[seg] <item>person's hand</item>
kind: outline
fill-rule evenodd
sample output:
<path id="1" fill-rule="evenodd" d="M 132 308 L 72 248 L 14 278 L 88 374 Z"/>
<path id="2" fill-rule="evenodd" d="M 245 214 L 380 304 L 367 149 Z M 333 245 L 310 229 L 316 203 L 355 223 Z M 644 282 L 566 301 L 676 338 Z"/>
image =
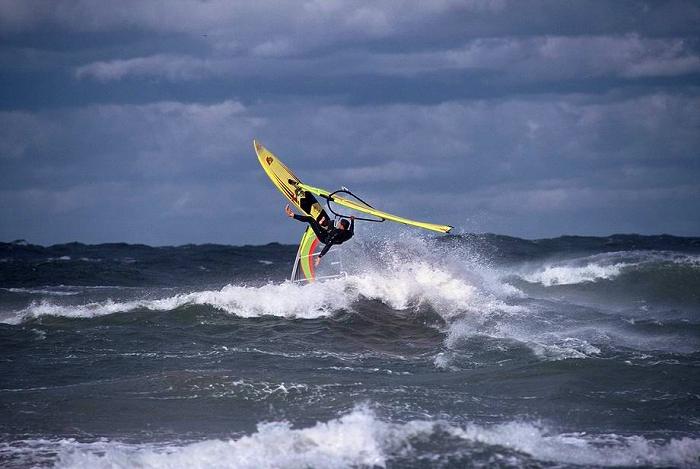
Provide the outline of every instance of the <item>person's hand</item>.
<path id="1" fill-rule="evenodd" d="M 353 222 L 355 218 L 355 216 L 353 215 L 351 215 L 350 218 Z"/>
<path id="2" fill-rule="evenodd" d="M 320 257 L 316 257 L 314 261 L 314 266 L 316 266 L 316 268 L 319 264 L 321 259 Z"/>
<path id="3" fill-rule="evenodd" d="M 294 216 L 294 214 L 290 208 L 289 204 L 288 203 L 285 207 L 285 213 L 286 213 L 289 218 L 290 216 L 290 218 Z"/>

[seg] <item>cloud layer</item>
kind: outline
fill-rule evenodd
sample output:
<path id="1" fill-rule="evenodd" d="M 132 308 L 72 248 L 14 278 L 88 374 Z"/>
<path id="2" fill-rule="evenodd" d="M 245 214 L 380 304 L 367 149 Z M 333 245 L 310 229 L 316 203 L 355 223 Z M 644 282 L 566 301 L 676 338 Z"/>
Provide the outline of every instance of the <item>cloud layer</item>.
<path id="1" fill-rule="evenodd" d="M 454 224 L 460 229 L 530 236 L 628 231 L 697 234 L 700 227 L 700 154 L 700 57 L 697 25 L 700 9 L 694 2 L 514 2 L 504 1 L 374 2 L 312 1 L 306 2 L 138 1 L 123 3 L 80 1 L 0 0 L 0 62 L 5 70 L 0 101 L 0 218 L 0 238 L 26 238 L 37 242 L 122 240 L 157 244 L 195 242 L 253 243 L 295 239 L 297 234 L 278 214 L 282 201 L 256 165 L 250 141 L 258 137 L 312 183 L 333 187 L 347 184 L 388 210 Z"/>

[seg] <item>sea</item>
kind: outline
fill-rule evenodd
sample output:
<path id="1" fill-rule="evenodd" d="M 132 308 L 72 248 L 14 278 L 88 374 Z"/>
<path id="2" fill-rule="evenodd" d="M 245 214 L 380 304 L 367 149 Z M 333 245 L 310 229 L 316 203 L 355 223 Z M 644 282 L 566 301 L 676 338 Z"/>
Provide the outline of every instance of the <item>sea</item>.
<path id="1" fill-rule="evenodd" d="M 433 237 L 406 230 L 391 236 L 367 235 L 333 248 L 318 270 L 324 278 L 308 285 L 288 281 L 297 247 L 279 244 L 237 246 L 208 244 L 161 247 L 119 243 L 88 245 L 79 243 L 39 246 L 20 240 L 0 244 L 0 468 L 449 468 L 700 467 L 700 238 L 629 235 L 600 237 L 570 236 L 533 240 L 490 234 Z"/>

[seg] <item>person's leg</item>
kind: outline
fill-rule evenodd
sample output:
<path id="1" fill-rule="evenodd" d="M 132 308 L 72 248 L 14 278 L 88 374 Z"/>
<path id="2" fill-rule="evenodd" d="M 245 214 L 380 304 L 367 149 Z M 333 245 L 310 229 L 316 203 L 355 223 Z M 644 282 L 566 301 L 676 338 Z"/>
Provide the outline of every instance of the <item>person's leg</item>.
<path id="1" fill-rule="evenodd" d="M 304 191 L 304 195 L 299 200 L 299 204 L 301 208 L 305 213 L 310 214 L 311 214 L 311 207 L 315 201 L 313 197 L 308 191 Z"/>
<path id="2" fill-rule="evenodd" d="M 322 243 L 326 244 L 328 235 L 328 230 L 321 226 L 317 221 L 310 217 L 309 218 L 308 222 L 317 237 Z"/>
<path id="3" fill-rule="evenodd" d="M 315 220 L 311 217 L 306 215 L 302 215 L 294 214 L 293 217 L 296 220 L 308 223 L 315 222 Z"/>
<path id="4" fill-rule="evenodd" d="M 308 223 L 320 241 L 325 244 L 327 240 L 328 234 L 328 229 L 325 227 L 329 225 L 323 225 L 316 220 L 312 217 L 307 215 L 302 215 L 294 214 L 293 217 L 294 219 Z M 321 216 L 321 220 L 324 220 L 325 217 Z M 328 220 L 325 220 L 327 224 Z"/>

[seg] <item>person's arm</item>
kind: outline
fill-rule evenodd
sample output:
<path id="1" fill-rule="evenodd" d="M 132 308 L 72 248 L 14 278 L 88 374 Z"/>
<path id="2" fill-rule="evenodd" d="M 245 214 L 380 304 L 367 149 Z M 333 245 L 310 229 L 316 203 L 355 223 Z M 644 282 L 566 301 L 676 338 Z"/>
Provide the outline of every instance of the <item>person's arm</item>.
<path id="1" fill-rule="evenodd" d="M 320 253 L 315 259 L 314 262 L 314 266 L 318 266 L 320 262 L 322 257 L 326 254 L 334 243 L 331 240 L 330 242 L 326 244 Z"/>
<path id="2" fill-rule="evenodd" d="M 298 215 L 294 213 L 291 209 L 289 204 L 288 203 L 285 207 L 285 213 L 286 213 L 288 217 L 293 218 L 299 221 L 306 222 L 308 222 L 311 218 L 312 217 L 302 215 Z"/>
<path id="3" fill-rule="evenodd" d="M 300 215 L 294 214 L 292 218 L 293 218 L 296 220 L 304 222 L 310 222 L 308 221 L 313 219 L 310 216 Z"/>
<path id="4" fill-rule="evenodd" d="M 291 218 L 294 216 L 294 212 L 291 209 L 289 204 L 286 204 L 285 208 L 284 209 L 287 216 Z"/>
<path id="5" fill-rule="evenodd" d="M 350 217 L 351 220 L 349 230 L 351 236 L 354 235 L 354 223 L 355 217 L 353 216 Z"/>

